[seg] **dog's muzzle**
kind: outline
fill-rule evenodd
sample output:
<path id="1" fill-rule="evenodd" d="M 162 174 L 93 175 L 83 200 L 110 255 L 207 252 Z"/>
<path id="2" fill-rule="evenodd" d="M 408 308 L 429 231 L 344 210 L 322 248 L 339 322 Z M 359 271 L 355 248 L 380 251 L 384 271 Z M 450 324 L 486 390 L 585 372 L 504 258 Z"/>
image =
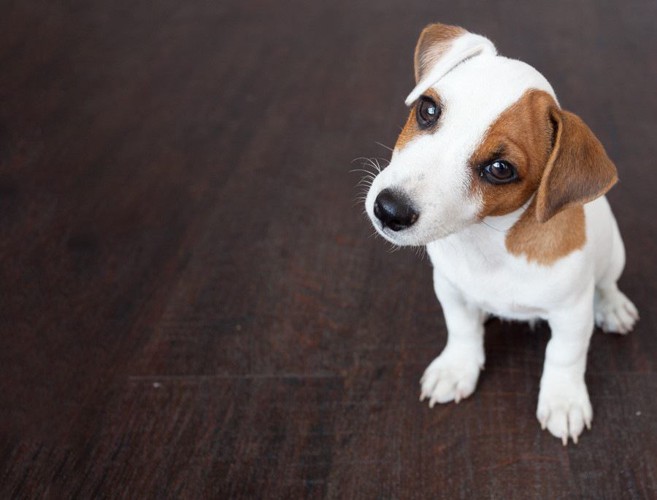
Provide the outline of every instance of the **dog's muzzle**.
<path id="1" fill-rule="evenodd" d="M 388 228 L 394 231 L 399 231 L 408 228 L 417 221 L 419 214 L 412 206 L 409 199 L 402 193 L 397 192 L 390 189 L 385 189 L 378 194 L 375 200 L 373 210 L 374 214 L 381 223 L 383 228 Z"/>

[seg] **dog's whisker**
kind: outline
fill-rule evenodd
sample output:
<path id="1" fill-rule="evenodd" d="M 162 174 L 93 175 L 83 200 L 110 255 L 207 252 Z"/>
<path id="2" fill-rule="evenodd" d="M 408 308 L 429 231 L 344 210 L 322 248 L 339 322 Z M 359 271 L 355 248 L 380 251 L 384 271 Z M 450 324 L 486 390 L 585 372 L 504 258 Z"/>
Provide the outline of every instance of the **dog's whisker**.
<path id="1" fill-rule="evenodd" d="M 361 162 L 361 168 L 355 168 L 350 170 L 349 173 L 364 173 L 373 177 L 377 176 L 381 171 L 381 167 L 379 163 L 373 159 L 361 157 L 354 160 L 352 162 L 360 160 Z"/>
<path id="2" fill-rule="evenodd" d="M 374 175 L 374 172 L 372 172 L 369 170 L 362 168 L 357 168 L 349 170 L 349 173 L 354 173 L 363 172 L 372 175 Z"/>
<path id="3" fill-rule="evenodd" d="M 363 161 L 360 166 L 360 168 L 356 168 L 349 170 L 349 173 L 366 173 L 370 175 L 376 176 L 379 173 L 375 166 L 371 163 Z"/>
<path id="4" fill-rule="evenodd" d="M 378 159 L 380 158 L 366 158 L 367 164 L 378 171 L 380 171 L 379 168 Z"/>
<path id="5" fill-rule="evenodd" d="M 376 163 L 377 167 L 379 170 L 379 171 L 386 167 L 390 164 L 391 160 L 386 158 L 374 158 L 374 160 Z M 385 166 L 383 168 L 380 163 L 381 162 L 385 162 Z"/>
<path id="6" fill-rule="evenodd" d="M 427 251 L 425 246 L 417 246 L 413 247 L 414 252 L 417 257 L 423 260 L 428 256 Z"/>
<path id="7" fill-rule="evenodd" d="M 395 253 L 402 249 L 401 248 L 401 247 L 391 242 L 388 242 L 390 246 L 389 251 L 389 253 Z"/>
<path id="8" fill-rule="evenodd" d="M 376 144 L 384 148 L 385 149 L 390 150 L 388 151 L 393 152 L 393 149 L 380 142 L 376 141 L 375 140 L 375 144 Z"/>

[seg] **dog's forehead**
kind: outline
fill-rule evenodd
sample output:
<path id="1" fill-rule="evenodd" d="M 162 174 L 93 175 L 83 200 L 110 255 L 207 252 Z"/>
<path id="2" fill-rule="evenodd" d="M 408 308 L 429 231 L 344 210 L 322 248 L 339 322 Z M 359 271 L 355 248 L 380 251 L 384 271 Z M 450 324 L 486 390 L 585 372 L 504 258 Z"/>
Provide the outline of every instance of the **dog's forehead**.
<path id="1" fill-rule="evenodd" d="M 554 92 L 548 81 L 533 67 L 523 62 L 499 56 L 480 56 L 467 61 L 454 69 L 432 87 L 438 93 L 445 108 L 445 117 L 449 124 L 468 128 L 469 136 L 476 135 L 481 136 L 486 130 L 504 111 L 515 103 L 530 89 L 543 90 L 556 99 Z"/>

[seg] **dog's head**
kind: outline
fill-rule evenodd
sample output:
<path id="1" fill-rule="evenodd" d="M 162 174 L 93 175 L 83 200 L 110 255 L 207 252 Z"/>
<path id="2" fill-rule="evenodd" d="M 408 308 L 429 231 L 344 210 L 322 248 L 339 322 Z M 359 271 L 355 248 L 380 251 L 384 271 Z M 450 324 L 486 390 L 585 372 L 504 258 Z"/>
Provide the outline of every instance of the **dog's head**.
<path id="1" fill-rule="evenodd" d="M 489 216 L 508 214 L 522 207 L 535 195 L 536 218 L 542 223 L 569 206 L 588 202 L 605 193 L 616 181 L 616 169 L 591 131 L 576 115 L 560 109 L 550 84 L 537 70 L 522 62 L 498 56 L 494 45 L 487 39 L 456 27 L 434 24 L 423 29 L 414 53 L 416 86 L 405 102 L 413 107 L 394 148 L 390 164 L 374 179 L 366 198 L 366 210 L 378 232 L 391 242 L 400 245 L 423 245 L 458 231 Z"/>

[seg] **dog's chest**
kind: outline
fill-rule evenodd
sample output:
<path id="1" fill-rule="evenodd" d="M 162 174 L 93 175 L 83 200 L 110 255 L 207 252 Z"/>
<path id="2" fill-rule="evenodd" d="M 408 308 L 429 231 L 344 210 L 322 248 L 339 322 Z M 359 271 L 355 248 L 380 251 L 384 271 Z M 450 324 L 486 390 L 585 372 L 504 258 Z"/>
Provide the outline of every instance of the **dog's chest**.
<path id="1" fill-rule="evenodd" d="M 484 229 L 484 233 L 460 233 L 432 243 L 426 246 L 435 270 L 434 280 L 445 279 L 460 292 L 467 301 L 476 305 L 486 311 L 505 318 L 524 320 L 540 317 L 545 318 L 551 305 L 560 300 L 566 295 L 574 274 L 570 270 L 574 267 L 568 258 L 551 266 L 541 266 L 527 262 L 525 258 L 512 256 L 505 248 L 502 235 L 491 235 Z"/>

